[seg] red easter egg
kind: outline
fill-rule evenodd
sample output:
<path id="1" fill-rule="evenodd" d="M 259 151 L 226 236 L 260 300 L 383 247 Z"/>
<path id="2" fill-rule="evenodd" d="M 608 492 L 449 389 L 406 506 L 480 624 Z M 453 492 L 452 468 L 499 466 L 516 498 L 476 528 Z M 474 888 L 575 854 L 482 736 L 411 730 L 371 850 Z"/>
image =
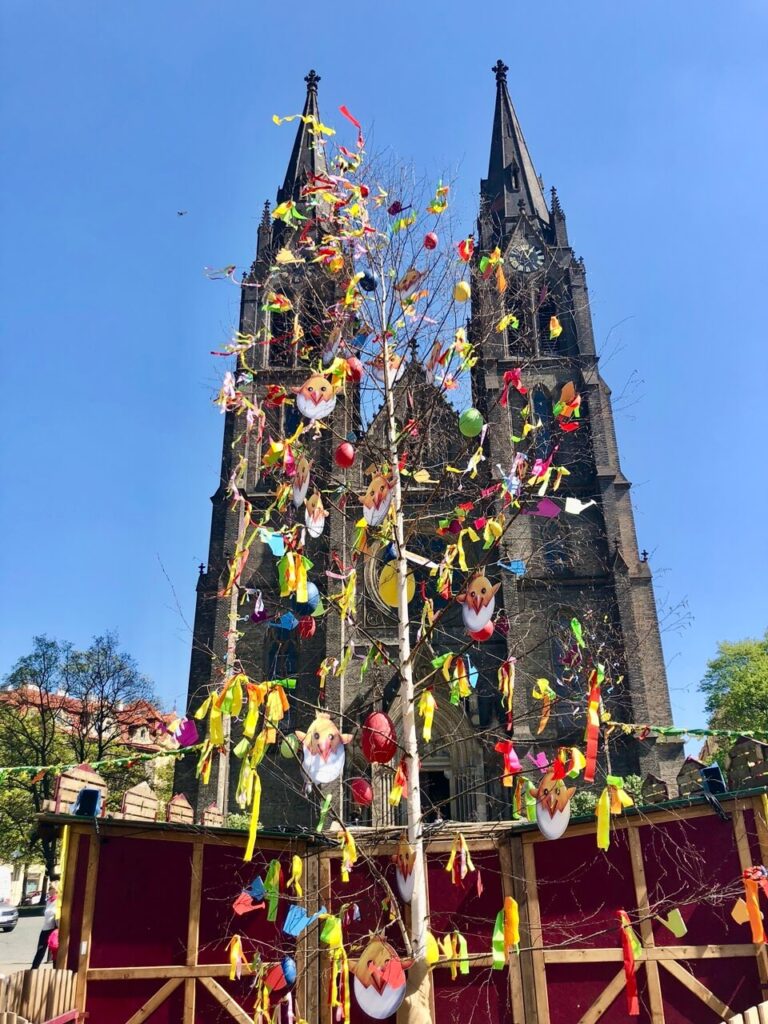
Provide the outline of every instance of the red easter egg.
<path id="1" fill-rule="evenodd" d="M 395 727 L 389 716 L 382 712 L 372 712 L 366 719 L 363 725 L 360 740 L 362 753 L 368 762 L 383 764 L 390 762 L 397 750 L 397 744 Z"/>
<path id="2" fill-rule="evenodd" d="M 425 235 L 424 241 L 424 247 L 430 250 L 434 250 L 438 244 L 438 237 L 435 232 L 430 232 Z"/>
<path id="3" fill-rule="evenodd" d="M 338 466 L 345 469 L 351 467 L 355 460 L 355 449 L 351 443 L 346 441 L 338 446 L 334 454 L 335 461 Z"/>
<path id="4" fill-rule="evenodd" d="M 365 368 L 362 362 L 356 357 L 352 356 L 346 360 L 346 374 L 347 378 L 355 383 L 360 383 L 365 373 Z"/>
<path id="5" fill-rule="evenodd" d="M 370 193 L 369 187 L 363 184 L 359 185 L 360 190 L 360 194 L 362 198 L 367 198 Z"/>
<path id="6" fill-rule="evenodd" d="M 362 777 L 357 777 L 349 780 L 350 789 L 353 800 L 358 806 L 367 807 L 371 805 L 373 801 L 373 792 L 372 787 L 369 781 Z"/>
<path id="7" fill-rule="evenodd" d="M 480 630 L 468 633 L 472 639 L 479 642 L 483 642 L 489 639 L 493 635 L 494 629 L 494 623 L 490 621 Z"/>
<path id="8" fill-rule="evenodd" d="M 310 615 L 302 617 L 299 621 L 298 626 L 298 632 L 300 637 L 304 639 L 312 638 L 316 631 L 316 619 Z"/>

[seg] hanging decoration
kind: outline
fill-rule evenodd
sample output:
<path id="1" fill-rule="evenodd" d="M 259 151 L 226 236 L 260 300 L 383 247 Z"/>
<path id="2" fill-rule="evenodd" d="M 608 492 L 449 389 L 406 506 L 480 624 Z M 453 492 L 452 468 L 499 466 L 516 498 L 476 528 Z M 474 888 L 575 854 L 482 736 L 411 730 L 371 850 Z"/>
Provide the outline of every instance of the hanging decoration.
<path id="1" fill-rule="evenodd" d="M 323 712 L 318 712 L 306 732 L 296 731 L 296 735 L 303 747 L 303 755 L 302 768 L 310 781 L 318 786 L 335 781 L 343 772 L 345 760 L 345 746 L 353 737 L 349 734 L 342 734 L 329 715 Z"/>
<path id="2" fill-rule="evenodd" d="M 567 787 L 565 782 L 566 770 L 562 760 L 556 758 L 541 779 L 535 793 L 536 799 L 536 819 L 540 832 L 548 839 L 559 839 L 566 831 L 571 815 L 570 801 L 575 792 L 575 787 Z"/>
<path id="3" fill-rule="evenodd" d="M 374 936 L 361 953 L 354 971 L 354 992 L 356 1000 L 362 1011 L 375 1020 L 385 1020 L 394 1015 L 404 1000 L 406 989 L 406 980 L 405 969 L 411 963 L 403 964 L 396 952 L 383 936 Z"/>
<path id="4" fill-rule="evenodd" d="M 485 629 L 491 621 L 495 610 L 495 596 L 500 587 L 500 583 L 492 584 L 483 574 L 477 574 L 470 579 L 464 592 L 456 596 L 456 600 L 462 605 L 462 617 L 465 626 L 470 635 L 476 634 Z"/>
<path id="5" fill-rule="evenodd" d="M 407 834 L 402 834 L 399 840 L 397 851 L 391 858 L 395 866 L 396 881 L 399 893 L 405 903 L 410 903 L 413 895 L 415 876 L 414 877 L 415 851 L 408 841 Z"/>

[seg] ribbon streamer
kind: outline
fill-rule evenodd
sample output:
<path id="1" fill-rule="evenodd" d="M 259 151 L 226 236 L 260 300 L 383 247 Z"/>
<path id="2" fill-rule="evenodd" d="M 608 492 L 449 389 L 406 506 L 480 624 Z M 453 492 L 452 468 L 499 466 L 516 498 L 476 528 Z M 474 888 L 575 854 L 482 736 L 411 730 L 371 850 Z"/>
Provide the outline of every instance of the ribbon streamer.
<path id="1" fill-rule="evenodd" d="M 640 1011 L 635 966 L 635 960 L 641 951 L 642 947 L 636 934 L 630 924 L 629 918 L 625 911 L 619 910 L 617 914 L 620 924 L 624 966 L 626 982 L 627 1011 L 629 1016 L 639 1016 Z"/>

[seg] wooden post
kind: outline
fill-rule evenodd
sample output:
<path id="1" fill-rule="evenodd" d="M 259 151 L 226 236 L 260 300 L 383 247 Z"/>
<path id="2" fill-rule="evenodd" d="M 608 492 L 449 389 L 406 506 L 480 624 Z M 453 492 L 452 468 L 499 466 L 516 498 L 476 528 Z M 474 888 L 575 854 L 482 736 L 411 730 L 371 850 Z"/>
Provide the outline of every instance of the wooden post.
<path id="1" fill-rule="evenodd" d="M 59 923 L 59 947 L 56 959 L 56 968 L 61 971 L 67 967 L 69 941 L 71 926 L 71 900 L 74 884 L 80 838 L 81 833 L 66 825 L 67 834 L 65 858 L 62 864 L 62 877 L 60 881 L 61 916 Z"/>
<path id="2" fill-rule="evenodd" d="M 87 981 L 87 973 L 90 961 L 92 930 L 98 874 L 98 869 L 100 850 L 100 840 L 97 834 L 88 836 L 89 842 L 87 874 L 83 902 L 83 912 L 78 959 L 75 1003 L 78 1010 L 85 1012 Z"/>
<path id="3" fill-rule="evenodd" d="M 524 863 L 522 834 L 510 835 L 510 852 L 513 877 L 513 894 L 517 899 L 520 917 L 520 932 L 522 951 L 519 958 L 526 1024 L 538 1024 L 538 1016 L 532 954 L 526 947 L 532 947 L 530 922 L 528 908 L 528 889 Z"/>
<path id="4" fill-rule="evenodd" d="M 194 839 L 192 847 L 190 889 L 186 964 L 190 967 L 197 966 L 199 947 L 199 930 L 201 903 L 204 845 L 202 839 Z M 187 977 L 184 982 L 184 995 L 183 1024 L 194 1024 L 196 999 L 196 981 L 194 977 Z"/>
<path id="5" fill-rule="evenodd" d="M 519 954 L 506 952 L 506 956 L 509 975 L 509 989 L 511 1009 L 511 1015 L 510 1024 L 525 1024 L 526 1020 L 523 992 L 522 973 Z M 505 899 L 509 897 L 516 898 L 513 875 L 512 853 L 510 847 L 510 837 L 505 837 L 501 842 L 498 849 L 503 895 Z"/>
<path id="6" fill-rule="evenodd" d="M 330 981 L 330 969 L 329 958 L 323 954 L 319 939 L 319 928 L 315 925 L 317 937 L 319 969 L 318 973 L 320 1006 L 317 1019 L 323 1024 L 332 1024 L 332 1011 L 327 996 L 328 988 Z M 320 902 L 325 905 L 329 913 L 332 912 L 331 887 L 331 860 L 328 851 L 323 851 L 319 857 Z"/>
<path id="7" fill-rule="evenodd" d="M 539 907 L 536 872 L 534 854 L 534 843 L 523 840 L 523 850 L 525 885 L 528 892 L 528 906 L 535 992 L 538 1017 L 538 1024 L 550 1024 L 546 972 L 543 945 L 543 938 Z"/>
<path id="8" fill-rule="evenodd" d="M 627 830 L 637 910 L 640 916 L 639 924 L 644 950 L 654 949 L 655 944 L 648 897 L 647 887 L 639 828 L 630 826 Z M 649 958 L 645 964 L 648 986 L 648 993 L 651 1015 L 651 1024 L 664 1024 L 665 1020 L 658 962 Z"/>

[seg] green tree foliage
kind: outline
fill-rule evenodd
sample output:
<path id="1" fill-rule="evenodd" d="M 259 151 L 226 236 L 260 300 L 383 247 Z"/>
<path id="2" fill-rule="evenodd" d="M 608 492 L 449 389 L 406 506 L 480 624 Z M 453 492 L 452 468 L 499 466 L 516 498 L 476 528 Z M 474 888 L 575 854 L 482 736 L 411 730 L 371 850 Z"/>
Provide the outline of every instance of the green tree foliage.
<path id="1" fill-rule="evenodd" d="M 739 730 L 768 730 L 768 630 L 762 638 L 719 643 L 716 657 L 709 662 L 699 690 L 705 694 L 710 727 Z"/>
<path id="2" fill-rule="evenodd" d="M 134 660 L 119 648 L 119 642 L 114 633 L 95 638 L 87 649 L 79 652 L 72 645 L 43 636 L 34 637 L 32 651 L 20 658 L 6 677 L 0 699 L 0 767 L 31 766 L 28 772 L 0 773 L 0 860 L 17 859 L 28 862 L 42 858 L 50 875 L 55 865 L 55 843 L 35 838 L 34 816 L 42 811 L 45 801 L 54 797 L 56 773 L 41 766 L 90 762 L 106 757 L 130 756 L 132 751 L 123 744 L 124 728 L 138 701 L 152 702 L 152 686 L 139 672 Z M 109 808 L 118 810 L 125 790 L 146 778 L 147 764 L 139 763 L 101 771 L 110 789 Z"/>

